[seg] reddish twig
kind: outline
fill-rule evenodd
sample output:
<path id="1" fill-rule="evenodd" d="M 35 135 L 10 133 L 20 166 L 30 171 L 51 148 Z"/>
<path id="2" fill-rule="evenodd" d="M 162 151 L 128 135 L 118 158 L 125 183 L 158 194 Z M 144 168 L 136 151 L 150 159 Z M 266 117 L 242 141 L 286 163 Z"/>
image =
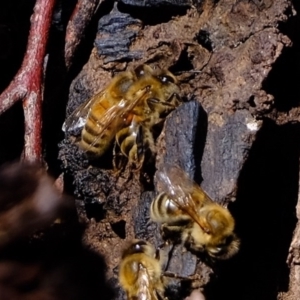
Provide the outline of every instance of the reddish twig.
<path id="1" fill-rule="evenodd" d="M 11 83 L 0 96 L 0 115 L 4 112 L 19 100 L 23 100 L 23 104 L 25 120 L 25 134 L 24 159 L 33 162 L 41 162 L 42 158 L 41 139 L 41 110 L 43 86 L 43 66 L 52 14 L 56 0 L 37 0 L 34 8 L 34 12 L 31 18 L 31 25 L 26 53 L 20 69 Z"/>
<path id="2" fill-rule="evenodd" d="M 72 59 L 82 37 L 86 28 L 88 25 L 92 17 L 96 11 L 102 0 L 78 0 L 78 1 L 70 19 L 66 30 L 65 47 L 65 63 L 68 69 L 71 65 Z"/>

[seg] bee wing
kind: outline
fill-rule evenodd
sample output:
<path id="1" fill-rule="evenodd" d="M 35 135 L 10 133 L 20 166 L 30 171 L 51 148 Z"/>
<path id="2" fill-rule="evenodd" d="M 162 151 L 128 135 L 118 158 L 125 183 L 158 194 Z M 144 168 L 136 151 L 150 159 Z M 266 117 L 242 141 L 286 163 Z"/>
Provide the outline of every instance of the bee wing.
<path id="1" fill-rule="evenodd" d="M 193 189 L 195 184 L 194 183 L 183 170 L 176 166 L 165 164 L 162 170 L 157 172 L 158 179 L 163 191 L 164 192 L 170 196 L 175 197 L 180 197 L 178 198 L 184 197 L 188 194 L 193 192 Z"/>
<path id="2" fill-rule="evenodd" d="M 148 272 L 146 268 L 141 264 L 140 263 L 138 267 L 137 286 L 139 287 L 138 290 L 136 300 L 141 300 L 156 299 L 152 297 L 152 293 L 150 290 L 150 285 L 151 285 L 150 281 L 150 277 Z"/>
<path id="3" fill-rule="evenodd" d="M 72 131 L 76 129 L 79 129 L 83 128 L 86 122 L 88 114 L 89 114 L 91 108 L 95 102 L 100 101 L 101 101 L 101 98 L 104 98 L 105 92 L 104 90 L 103 90 L 77 107 L 66 120 L 63 125 L 62 128 L 63 131 L 66 132 Z"/>
<path id="4" fill-rule="evenodd" d="M 198 211 L 205 203 L 212 201 L 204 191 L 192 180 L 188 176 L 183 170 L 176 166 L 166 164 L 162 170 L 163 171 L 158 172 L 157 176 L 163 192 L 167 194 L 170 199 L 175 203 L 175 205 L 188 215 L 200 226 L 202 230 L 208 233 L 211 231 L 206 221 L 201 218 Z"/>
<path id="5" fill-rule="evenodd" d="M 126 124 L 128 121 L 127 119 L 129 115 L 137 104 L 142 100 L 147 93 L 149 93 L 149 88 L 148 86 L 138 91 L 134 100 L 130 101 L 124 98 L 117 104 L 108 109 L 97 122 L 98 127 L 100 128 L 99 132 L 95 138 L 92 142 L 90 146 L 92 147 L 96 145 L 97 143 L 102 137 L 108 127 L 114 122 L 119 121 L 122 125 L 122 123 Z"/>

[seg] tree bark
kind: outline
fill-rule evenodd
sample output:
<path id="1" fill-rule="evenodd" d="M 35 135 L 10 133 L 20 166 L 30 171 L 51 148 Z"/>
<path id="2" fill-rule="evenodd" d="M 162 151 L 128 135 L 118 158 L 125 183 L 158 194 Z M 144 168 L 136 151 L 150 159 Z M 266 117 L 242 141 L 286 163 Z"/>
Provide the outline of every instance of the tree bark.
<path id="1" fill-rule="evenodd" d="M 293 299 L 279 297 L 286 287 L 284 283 L 288 280 L 286 260 L 289 244 L 296 221 L 293 217 L 294 191 L 289 193 L 284 183 L 289 184 L 283 175 L 287 167 L 296 164 L 299 157 L 298 146 L 293 145 L 292 136 L 298 132 L 297 127 L 280 126 L 288 114 L 278 108 L 278 99 L 272 95 L 272 70 L 278 59 L 291 44 L 289 38 L 278 29 L 278 24 L 287 21 L 286 11 L 292 11 L 292 5 L 288 0 L 268 1 L 241 1 L 221 0 L 217 2 L 177 1 L 134 1 L 124 0 L 114 5 L 110 13 L 100 18 L 94 47 L 89 60 L 71 86 L 67 114 L 106 86 L 113 74 L 144 63 L 168 69 L 178 76 L 183 97 L 187 101 L 167 117 L 163 130 L 156 142 L 157 153 L 155 167 L 159 170 L 164 163 L 177 164 L 199 183 L 216 202 L 229 206 L 237 222 L 237 231 L 242 243 L 240 253 L 232 259 L 222 263 L 208 264 L 189 252 L 182 253 L 182 248 L 177 246 L 169 252 L 170 260 L 167 271 L 177 271 L 178 275 L 196 277 L 189 287 L 182 287 L 178 279 L 170 280 L 169 299 L 183 299 L 194 286 L 203 287 L 209 299 Z M 144 238 L 157 246 L 162 242 L 158 227 L 149 220 L 149 206 L 157 191 L 154 173 L 148 172 L 149 185 L 141 183 L 139 174 L 128 174 L 128 169 L 117 178 L 110 169 L 101 167 L 101 162 L 90 162 L 78 147 L 66 138 L 60 145 L 60 155 L 66 175 L 72 178 L 80 219 L 86 223 L 85 242 L 90 248 L 104 255 L 108 265 L 108 277 L 119 292 L 115 299 L 123 299 L 124 295 L 117 283 L 117 271 L 122 249 L 132 238 Z M 290 216 L 289 223 L 275 228 L 275 220 L 285 222 L 286 218 L 272 202 L 272 198 Z M 287 195 L 284 200 L 277 195 Z M 275 249 L 276 254 L 267 256 Z M 104 160 L 111 158 L 109 152 Z M 296 175 L 289 173 L 288 179 Z M 282 152 L 286 160 L 279 156 Z M 275 273 L 274 266 L 278 267 Z"/>

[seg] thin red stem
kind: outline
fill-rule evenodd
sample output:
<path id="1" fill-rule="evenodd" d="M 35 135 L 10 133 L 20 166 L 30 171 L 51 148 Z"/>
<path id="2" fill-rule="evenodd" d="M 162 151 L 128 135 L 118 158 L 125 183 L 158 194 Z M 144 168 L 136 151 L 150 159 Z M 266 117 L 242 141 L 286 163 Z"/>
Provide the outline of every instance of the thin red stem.
<path id="1" fill-rule="evenodd" d="M 41 109 L 43 86 L 43 70 L 44 60 L 53 10 L 56 0 L 37 0 L 34 8 L 34 12 L 31 18 L 31 26 L 29 34 L 27 49 L 20 69 L 11 83 L 0 96 L 0 115 L 4 112 L 19 100 L 23 100 L 23 104 L 25 120 L 25 136 L 24 159 L 30 161 L 41 162 L 42 158 L 41 135 Z"/>

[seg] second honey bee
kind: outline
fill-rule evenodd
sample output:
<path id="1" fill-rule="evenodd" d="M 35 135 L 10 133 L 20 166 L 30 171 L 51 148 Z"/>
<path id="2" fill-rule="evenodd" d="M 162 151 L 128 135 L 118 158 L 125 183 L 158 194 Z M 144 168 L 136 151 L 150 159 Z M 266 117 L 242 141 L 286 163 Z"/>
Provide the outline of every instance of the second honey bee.
<path id="1" fill-rule="evenodd" d="M 154 300 L 163 299 L 164 287 L 162 279 L 162 273 L 160 261 L 156 256 L 156 251 L 152 245 L 147 242 L 140 240 L 134 240 L 130 245 L 123 253 L 119 273 L 119 280 L 121 285 L 126 292 L 128 300 Z"/>
<path id="2" fill-rule="evenodd" d="M 123 72 L 114 77 L 106 89 L 97 94 L 75 110 L 67 119 L 64 125 L 64 130 L 67 132 L 82 127 L 81 135 L 79 146 L 90 155 L 100 157 L 106 152 L 114 142 L 114 159 L 113 161 L 115 168 L 120 169 L 128 162 L 133 168 L 140 169 L 146 157 L 151 160 L 155 152 L 154 144 L 156 127 L 162 124 L 167 115 L 181 103 L 176 77 L 171 72 L 164 70 L 155 70 L 147 65 L 141 65 L 134 70 Z"/>
<path id="3" fill-rule="evenodd" d="M 238 251 L 240 243 L 234 232 L 235 222 L 232 216 L 228 210 L 212 200 L 211 198 L 178 167 L 166 165 L 162 172 L 158 172 L 158 182 L 162 187 L 162 193 L 152 201 L 150 212 L 152 220 L 161 224 L 161 227 L 164 238 L 177 239 L 181 241 L 190 249 L 197 252 L 206 252 L 211 258 L 226 259 L 232 256 Z"/>

